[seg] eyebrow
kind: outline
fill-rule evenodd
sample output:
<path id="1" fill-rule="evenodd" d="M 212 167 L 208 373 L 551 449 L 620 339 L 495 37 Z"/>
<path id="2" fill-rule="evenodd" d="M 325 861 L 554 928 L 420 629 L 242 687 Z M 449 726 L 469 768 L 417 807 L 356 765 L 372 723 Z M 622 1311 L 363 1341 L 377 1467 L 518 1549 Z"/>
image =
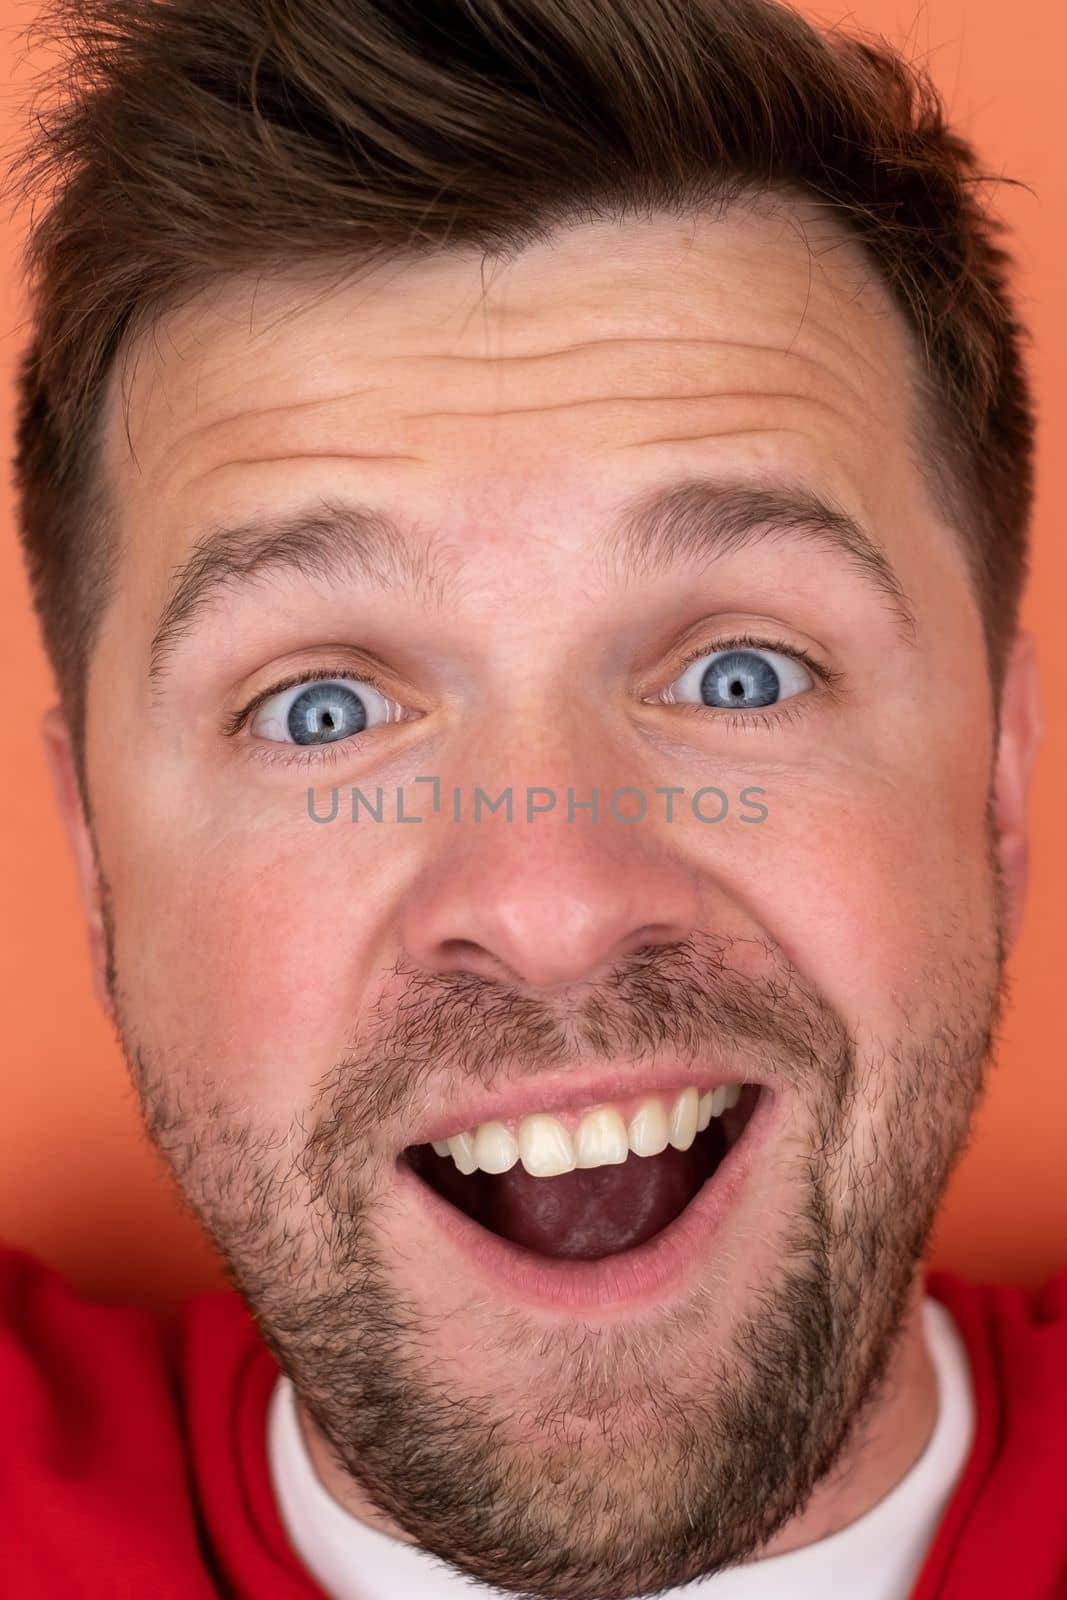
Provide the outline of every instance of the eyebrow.
<path id="1" fill-rule="evenodd" d="M 165 675 L 168 656 L 210 608 L 236 589 L 286 573 L 329 583 L 357 579 L 380 588 L 402 588 L 438 609 L 445 607 L 456 573 L 454 560 L 450 571 L 434 543 L 417 539 L 414 528 L 389 513 L 353 504 L 320 502 L 305 509 L 210 530 L 198 538 L 188 559 L 177 567 L 149 649 L 149 678 L 157 687 Z M 625 505 L 596 551 L 602 570 L 629 583 L 653 573 L 695 563 L 711 564 L 724 556 L 769 540 L 802 540 L 844 558 L 888 606 L 903 637 L 910 642 L 917 631 L 914 611 L 885 551 L 867 529 L 847 511 L 806 486 L 692 477 L 642 493 Z"/>

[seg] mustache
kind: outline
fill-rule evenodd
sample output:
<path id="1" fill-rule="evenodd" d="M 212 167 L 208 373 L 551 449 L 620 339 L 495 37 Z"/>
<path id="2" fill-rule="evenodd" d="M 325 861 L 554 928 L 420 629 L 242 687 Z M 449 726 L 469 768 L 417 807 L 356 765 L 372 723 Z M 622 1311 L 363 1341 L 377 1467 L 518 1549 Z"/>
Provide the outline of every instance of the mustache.
<path id="1" fill-rule="evenodd" d="M 317 1132 L 365 1137 L 384 1124 L 394 1124 L 437 1086 L 477 1086 L 489 1093 L 561 1067 L 586 1068 L 614 1058 L 638 1061 L 662 1052 L 695 1058 L 726 1052 L 798 1093 L 818 1091 L 843 1104 L 851 1082 L 855 1050 L 848 1028 L 833 1007 L 770 940 L 693 935 L 675 943 L 645 947 L 619 962 L 606 981 L 572 985 L 564 998 L 549 999 L 471 972 L 430 972 L 409 968 L 398 959 L 356 1042 L 315 1087 L 323 1115 Z"/>

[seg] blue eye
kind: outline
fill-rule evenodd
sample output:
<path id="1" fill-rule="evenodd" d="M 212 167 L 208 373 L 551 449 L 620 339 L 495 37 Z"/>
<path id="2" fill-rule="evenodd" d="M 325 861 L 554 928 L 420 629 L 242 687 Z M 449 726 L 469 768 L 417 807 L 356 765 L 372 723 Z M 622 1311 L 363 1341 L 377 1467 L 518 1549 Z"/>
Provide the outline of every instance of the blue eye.
<path id="1" fill-rule="evenodd" d="M 330 743 L 352 737 L 377 722 L 389 720 L 389 703 L 379 691 L 363 682 L 352 688 L 348 682 L 330 679 L 295 684 L 261 702 L 249 731 L 264 739 L 304 746 Z"/>
<path id="2" fill-rule="evenodd" d="M 735 647 L 697 657 L 671 687 L 670 700 L 678 702 L 693 702 L 717 709 L 758 710 L 811 688 L 814 681 L 810 672 L 796 659 L 772 650 Z"/>

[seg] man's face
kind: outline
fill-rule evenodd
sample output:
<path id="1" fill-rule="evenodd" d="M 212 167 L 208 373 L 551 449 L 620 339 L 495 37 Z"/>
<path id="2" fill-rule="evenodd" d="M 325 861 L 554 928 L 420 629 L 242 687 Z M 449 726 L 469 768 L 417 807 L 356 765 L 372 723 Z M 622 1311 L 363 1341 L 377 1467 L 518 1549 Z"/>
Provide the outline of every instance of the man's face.
<path id="1" fill-rule="evenodd" d="M 105 462 L 120 521 L 121 561 L 90 678 L 88 764 L 98 857 L 107 892 L 115 1012 L 152 1132 L 293 1377 L 316 1426 L 369 1505 L 477 1578 L 541 1595 L 608 1596 L 683 1581 L 750 1553 L 803 1504 L 885 1370 L 933 1213 L 976 1095 L 998 996 L 1001 944 L 988 808 L 994 730 L 981 624 L 957 538 L 937 517 L 914 460 L 911 347 L 874 271 L 811 209 L 577 228 L 493 268 L 473 254 L 389 266 L 326 292 L 298 279 L 229 281 L 168 316 L 135 349 L 128 399 L 113 393 Z M 628 1118 L 646 1090 L 751 1084 L 691 1147 L 553 1176 L 463 1176 L 428 1141 L 540 1110 L 612 1103 Z M 745 489 L 814 496 L 844 515 L 833 529 L 775 511 L 761 526 L 741 518 Z M 686 516 L 637 533 L 634 509 L 683 484 Z M 226 528 L 227 582 L 209 597 L 203 542 Z M 608 801 L 625 786 L 645 800 L 642 821 L 617 820 Z M 152 638 L 182 579 L 184 601 L 153 658 Z M 527 786 L 553 791 L 556 805 L 527 819 Z M 360 512 L 399 523 L 381 551 Z M 512 787 L 513 818 L 474 803 Z M 682 1219 L 648 1238 L 708 1172 Z M 351 821 L 353 787 L 383 810 Z M 283 538 L 270 567 L 249 568 L 272 534 Z"/>

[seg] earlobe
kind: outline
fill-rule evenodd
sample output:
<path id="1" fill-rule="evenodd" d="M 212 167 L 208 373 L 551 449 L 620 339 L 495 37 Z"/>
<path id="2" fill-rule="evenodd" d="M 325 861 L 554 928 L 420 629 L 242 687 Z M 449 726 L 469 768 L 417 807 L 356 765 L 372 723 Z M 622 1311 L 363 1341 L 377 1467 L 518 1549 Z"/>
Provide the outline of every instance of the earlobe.
<path id="1" fill-rule="evenodd" d="M 107 976 L 108 953 L 102 913 L 100 884 L 92 837 L 82 804 L 69 728 L 60 706 L 55 704 L 43 714 L 41 724 L 42 743 L 57 805 L 74 860 L 89 941 L 94 991 L 105 1014 L 115 1020 Z"/>
<path id="2" fill-rule="evenodd" d="M 1028 830 L 1027 807 L 1030 778 L 1043 734 L 1035 641 L 1029 634 L 1018 634 L 1009 657 L 1001 695 L 999 739 L 996 760 L 993 797 L 996 844 L 1004 893 L 1004 936 L 1007 949 L 1014 945 L 1020 931 L 1028 877 Z"/>

